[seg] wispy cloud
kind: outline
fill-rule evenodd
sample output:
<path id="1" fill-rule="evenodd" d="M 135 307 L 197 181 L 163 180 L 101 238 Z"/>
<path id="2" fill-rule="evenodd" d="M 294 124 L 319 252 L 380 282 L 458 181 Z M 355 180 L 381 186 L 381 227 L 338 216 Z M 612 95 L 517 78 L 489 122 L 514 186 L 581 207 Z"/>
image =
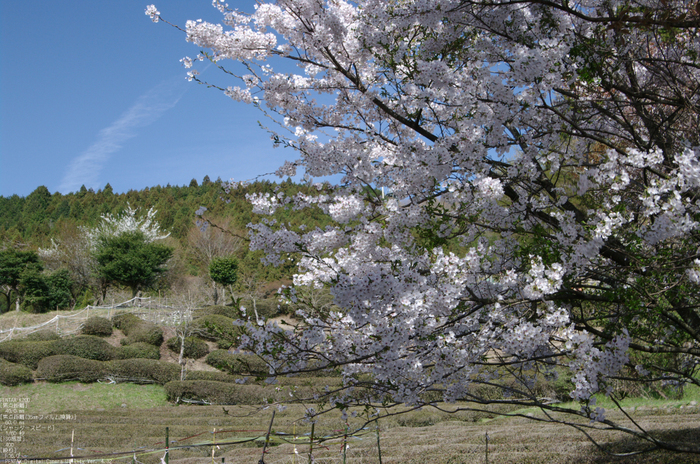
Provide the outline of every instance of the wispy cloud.
<path id="1" fill-rule="evenodd" d="M 178 79 L 166 80 L 141 95 L 136 101 L 121 117 L 98 133 L 96 140 L 88 149 L 72 160 L 61 182 L 59 191 L 66 193 L 76 191 L 83 185 L 96 188 L 100 172 L 112 155 L 120 150 L 124 143 L 138 134 L 139 130 L 154 122 L 168 110 L 175 106 L 186 90 L 187 86 L 183 84 L 184 80 L 178 75 Z"/>

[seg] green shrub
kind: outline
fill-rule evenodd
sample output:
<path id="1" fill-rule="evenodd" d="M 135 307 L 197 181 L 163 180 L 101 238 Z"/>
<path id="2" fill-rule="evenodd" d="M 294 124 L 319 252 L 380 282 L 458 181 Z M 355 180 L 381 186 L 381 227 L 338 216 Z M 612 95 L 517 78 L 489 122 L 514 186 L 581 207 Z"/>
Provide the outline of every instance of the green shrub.
<path id="1" fill-rule="evenodd" d="M 139 342 L 148 344 L 159 347 L 163 342 L 163 332 L 161 328 L 154 324 L 149 322 L 141 322 L 140 324 L 130 327 L 129 330 L 128 336 L 119 342 L 123 345 L 128 345 Z"/>
<path id="2" fill-rule="evenodd" d="M 123 313 L 118 315 L 117 315 L 112 318 L 112 323 L 114 327 L 122 331 L 125 335 L 129 335 L 131 329 L 139 325 L 144 322 L 142 319 L 130 313 Z"/>
<path id="3" fill-rule="evenodd" d="M 103 336 L 107 337 L 112 335 L 113 330 L 112 326 L 112 322 L 108 319 L 102 317 L 94 316 L 88 318 L 84 323 L 81 330 L 81 333 L 86 335 Z"/>
<path id="4" fill-rule="evenodd" d="M 211 305 L 194 311 L 193 316 L 196 318 L 200 318 L 209 315 L 219 315 L 227 317 L 233 319 L 239 319 L 242 315 L 238 307 L 231 306 Z"/>
<path id="5" fill-rule="evenodd" d="M 35 371 L 40 360 L 44 358 L 55 354 L 54 347 L 55 341 L 34 341 L 13 340 L 0 343 L 0 357 L 10 362 L 22 364 Z"/>
<path id="6" fill-rule="evenodd" d="M 208 340 L 216 341 L 219 348 L 226 349 L 239 346 L 240 342 L 240 338 L 245 332 L 242 327 L 234 325 L 234 319 L 224 316 L 215 314 L 211 314 L 195 319 L 192 323 L 192 327 L 197 335 Z"/>
<path id="7" fill-rule="evenodd" d="M 114 354 L 115 349 L 106 341 L 99 337 L 91 335 L 80 335 L 80 336 L 58 340 L 54 342 L 54 354 L 59 355 L 70 355 L 93 360 L 106 361 L 112 359 Z"/>
<path id="8" fill-rule="evenodd" d="M 12 363 L 3 359 L 0 359 L 0 384 L 7 386 L 15 386 L 24 383 L 29 383 L 33 382 L 33 378 L 31 370 L 24 365 Z"/>
<path id="9" fill-rule="evenodd" d="M 87 359 L 69 355 L 56 355 L 47 357 L 41 360 L 38 365 L 36 375 L 37 379 L 44 379 L 50 382 L 60 382 L 72 380 L 78 380 L 82 382 L 94 382 L 105 376 L 104 363 L 99 361 Z"/>
<path id="10" fill-rule="evenodd" d="M 187 358 L 197 359 L 207 355 L 209 352 L 209 346 L 203 341 L 196 337 L 186 337 L 184 343 L 184 356 Z M 166 345 L 170 350 L 179 355 L 181 347 L 181 341 L 180 337 L 172 337 L 166 341 Z"/>
<path id="11" fill-rule="evenodd" d="M 36 332 L 27 335 L 23 340 L 28 341 L 47 341 L 58 340 L 62 338 L 58 335 L 55 331 L 51 330 L 44 330 Z"/>
<path id="12" fill-rule="evenodd" d="M 116 380 L 133 382 L 134 383 L 156 383 L 161 385 L 173 380 L 178 380 L 180 377 L 180 367 L 176 364 L 150 359 L 126 359 L 122 360 L 114 360 L 107 363 L 105 369 L 108 374 Z"/>
<path id="13" fill-rule="evenodd" d="M 223 372 L 213 371 L 199 371 L 192 370 L 186 372 L 186 380 L 202 380 L 215 381 L 229 383 L 234 383 L 238 380 L 242 380 L 242 377 L 235 377 L 230 375 Z"/>
<path id="14" fill-rule="evenodd" d="M 278 298 L 269 298 L 265 299 L 257 300 L 255 305 L 253 305 L 251 300 L 247 306 L 246 304 L 247 315 L 254 319 L 255 315 L 256 311 L 258 315 L 261 318 L 269 319 L 288 312 L 286 307 L 283 307 L 280 303 Z"/>
<path id="15" fill-rule="evenodd" d="M 201 401 L 213 404 L 221 404 L 225 405 L 234 404 L 260 404 L 283 400 L 282 392 L 273 387 L 263 387 L 256 385 L 242 385 L 204 380 L 187 380 L 185 381 L 171 381 L 164 386 L 169 401 L 175 402 L 184 400 Z"/>
<path id="16" fill-rule="evenodd" d="M 206 359 L 207 364 L 233 375 L 247 374 L 265 376 L 269 374 L 269 367 L 261 358 L 256 355 L 250 354 L 232 354 L 225 350 L 215 350 L 208 355 Z"/>
<path id="17" fill-rule="evenodd" d="M 160 360 L 160 350 L 159 348 L 149 344 L 141 342 L 137 342 L 132 344 L 115 348 L 114 350 L 113 359 L 123 359 L 142 358 Z"/>

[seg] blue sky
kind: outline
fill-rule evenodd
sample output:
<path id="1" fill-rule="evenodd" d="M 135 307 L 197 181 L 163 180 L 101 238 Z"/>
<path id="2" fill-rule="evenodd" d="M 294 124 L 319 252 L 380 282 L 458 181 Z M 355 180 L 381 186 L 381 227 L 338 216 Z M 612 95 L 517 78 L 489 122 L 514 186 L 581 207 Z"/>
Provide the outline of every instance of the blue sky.
<path id="1" fill-rule="evenodd" d="M 220 22 L 221 16 L 208 0 L 112 0 L 108 1 L 78 0 L 43 2 L 1 0 L 0 5 L 0 176 L 0 196 L 27 195 L 42 184 L 52 192 L 68 193 L 79 189 L 81 185 L 97 190 L 109 183 L 117 193 L 159 184 L 184 185 L 194 178 L 201 182 L 203 177 L 243 180 L 274 171 L 286 159 L 295 159 L 295 153 L 289 149 L 273 148 L 269 134 L 257 126 L 263 115 L 252 107 L 230 100 L 220 92 L 185 80 L 186 72 L 179 61 L 184 56 L 194 57 L 200 49 L 186 41 L 183 33 L 162 22 L 155 24 L 143 13 L 148 3 L 154 3 L 165 19 L 182 26 L 188 18 Z M 224 87 L 236 84 L 211 66 L 201 76 Z M 251 12 L 254 0 L 229 0 L 229 6 Z"/>

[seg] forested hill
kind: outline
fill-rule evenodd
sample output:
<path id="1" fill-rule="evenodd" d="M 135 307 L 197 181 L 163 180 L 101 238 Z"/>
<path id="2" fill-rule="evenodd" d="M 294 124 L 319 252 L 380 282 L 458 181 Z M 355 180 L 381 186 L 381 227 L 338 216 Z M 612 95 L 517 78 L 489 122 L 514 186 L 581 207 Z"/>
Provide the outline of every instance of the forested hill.
<path id="1" fill-rule="evenodd" d="M 279 184 L 266 181 L 258 181 L 225 194 L 219 180 L 211 181 L 207 175 L 201 183 L 193 179 L 188 186 L 163 186 L 148 187 L 138 191 L 132 190 L 126 193 L 114 193 L 109 184 L 97 191 L 83 187 L 77 192 L 64 195 L 57 192 L 52 194 L 45 186 L 40 186 L 26 197 L 0 197 L 0 243 L 21 243 L 32 248 L 47 246 L 52 238 L 67 228 L 78 226 L 95 226 L 102 215 L 108 213 L 116 214 L 124 210 L 128 205 L 146 211 L 152 207 L 157 210 L 156 218 L 162 229 L 170 232 L 173 238 L 183 241 L 194 227 L 195 211 L 202 206 L 206 207 L 208 216 L 219 220 L 228 228 L 243 232 L 248 223 L 257 221 L 252 212 L 252 208 L 245 198 L 246 193 L 282 191 L 290 195 L 310 188 L 288 180 Z M 329 220 L 320 213 L 309 215 L 307 210 L 303 216 L 295 219 L 311 226 L 323 225 Z M 292 218 L 278 218 L 286 221 Z"/>

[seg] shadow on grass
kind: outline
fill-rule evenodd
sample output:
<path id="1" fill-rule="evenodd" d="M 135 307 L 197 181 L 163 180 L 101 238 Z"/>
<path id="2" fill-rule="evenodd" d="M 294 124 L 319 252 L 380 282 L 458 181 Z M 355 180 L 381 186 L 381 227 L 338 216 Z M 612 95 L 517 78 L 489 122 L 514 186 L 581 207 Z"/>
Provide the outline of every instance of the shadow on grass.
<path id="1" fill-rule="evenodd" d="M 603 453 L 591 444 L 591 455 L 587 456 L 575 461 L 576 464 L 594 464 L 613 463 L 636 464 L 673 464 L 677 463 L 700 464 L 700 454 L 674 452 L 665 450 L 658 450 L 630 456 L 613 456 Z M 688 446 L 698 446 L 700 442 L 700 427 L 673 430 L 654 431 L 653 435 L 658 439 L 664 442 Z M 637 438 L 628 436 L 601 445 L 604 450 L 610 453 L 620 454 L 634 452 L 647 447 L 648 443 Z"/>

